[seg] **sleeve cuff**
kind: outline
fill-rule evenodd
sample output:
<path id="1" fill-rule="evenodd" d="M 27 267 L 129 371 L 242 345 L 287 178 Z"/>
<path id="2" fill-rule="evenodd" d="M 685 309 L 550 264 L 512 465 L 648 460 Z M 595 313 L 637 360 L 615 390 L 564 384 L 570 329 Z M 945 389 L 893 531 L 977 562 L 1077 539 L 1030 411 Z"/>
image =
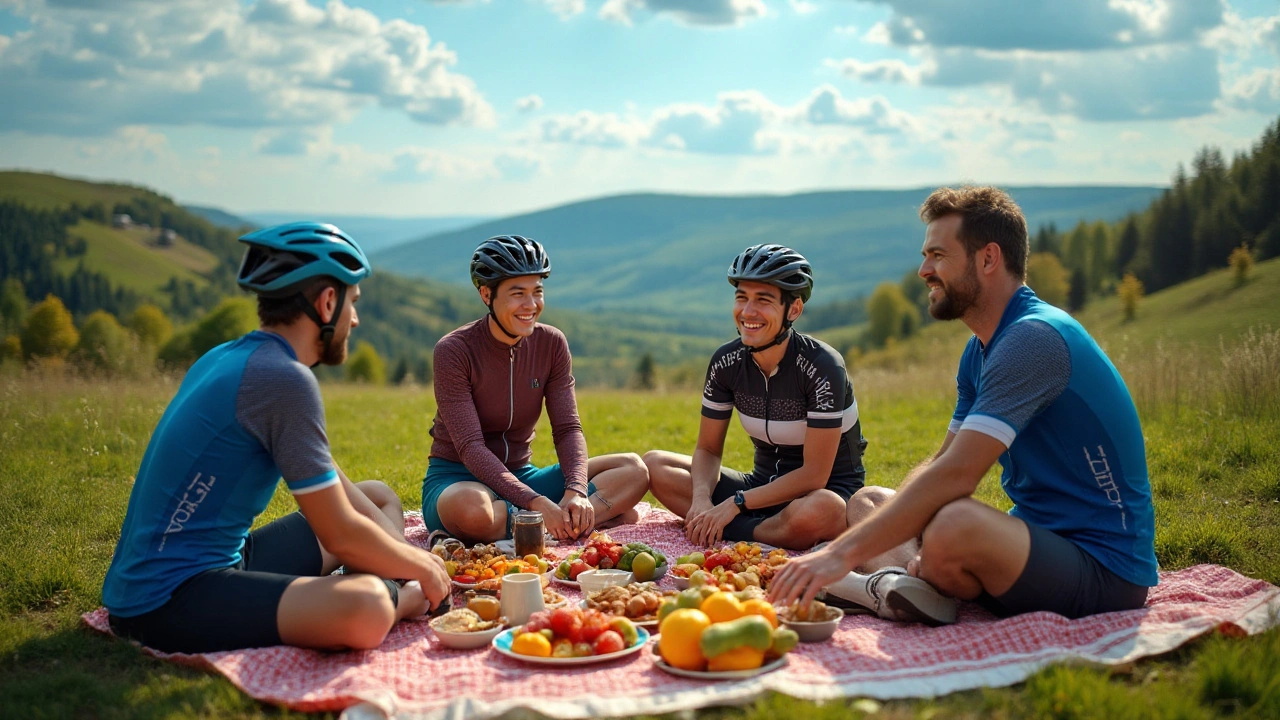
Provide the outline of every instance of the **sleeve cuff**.
<path id="1" fill-rule="evenodd" d="M 313 477 L 291 482 L 286 481 L 286 485 L 293 495 L 299 495 L 306 494 L 322 490 L 339 483 L 339 478 L 336 470 L 332 469 L 325 473 Z"/>
<path id="2" fill-rule="evenodd" d="M 953 418 L 950 422 L 947 430 L 951 433 L 958 433 L 963 425 L 964 419 L 960 418 Z"/>
<path id="3" fill-rule="evenodd" d="M 1007 423 L 995 417 L 983 415 L 969 415 L 963 422 L 960 429 L 975 431 L 991 437 L 1002 443 L 1006 448 L 1010 447 L 1018 432 Z"/>

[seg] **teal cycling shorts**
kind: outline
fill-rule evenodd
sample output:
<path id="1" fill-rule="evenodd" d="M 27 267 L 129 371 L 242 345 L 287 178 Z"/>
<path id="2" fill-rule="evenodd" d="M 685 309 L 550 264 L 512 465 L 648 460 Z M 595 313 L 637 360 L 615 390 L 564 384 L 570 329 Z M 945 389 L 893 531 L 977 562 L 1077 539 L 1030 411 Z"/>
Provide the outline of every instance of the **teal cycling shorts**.
<path id="1" fill-rule="evenodd" d="M 423 484 L 422 509 L 425 524 L 429 531 L 446 530 L 438 513 L 438 501 L 445 489 L 458 482 L 481 482 L 461 463 L 431 457 Z M 537 492 L 556 502 L 561 502 L 565 492 L 565 478 L 558 463 L 541 469 L 531 463 L 511 471 L 517 479 Z M 508 516 L 505 537 L 511 538 L 511 517 L 517 508 L 507 501 Z M 588 483 L 588 494 L 594 494 L 597 489 L 593 483 Z"/>

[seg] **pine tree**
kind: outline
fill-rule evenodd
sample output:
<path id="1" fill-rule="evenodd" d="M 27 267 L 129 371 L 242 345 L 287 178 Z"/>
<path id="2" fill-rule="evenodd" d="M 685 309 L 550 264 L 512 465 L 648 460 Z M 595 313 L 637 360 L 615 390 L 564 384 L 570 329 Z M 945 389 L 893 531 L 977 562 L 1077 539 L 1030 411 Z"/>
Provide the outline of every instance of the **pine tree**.
<path id="1" fill-rule="evenodd" d="M 652 390 L 655 386 L 655 364 L 654 359 L 651 353 L 646 352 L 641 358 L 636 368 L 634 383 L 637 388 L 643 390 Z"/>
<path id="2" fill-rule="evenodd" d="M 1078 312 L 1084 308 L 1087 301 L 1088 285 L 1088 279 L 1083 269 L 1075 269 L 1071 273 L 1067 303 L 1068 303 L 1068 310 L 1073 313 Z"/>

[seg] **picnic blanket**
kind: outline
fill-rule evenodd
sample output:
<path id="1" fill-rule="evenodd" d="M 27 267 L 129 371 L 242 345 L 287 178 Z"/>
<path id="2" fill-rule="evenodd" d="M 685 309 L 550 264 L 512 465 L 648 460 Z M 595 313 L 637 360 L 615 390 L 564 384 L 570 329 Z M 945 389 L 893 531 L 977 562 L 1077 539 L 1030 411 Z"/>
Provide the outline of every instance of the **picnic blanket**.
<path id="1" fill-rule="evenodd" d="M 460 651 L 443 648 L 425 621 L 401 622 L 376 651 L 326 652 L 283 647 L 188 655 L 144 651 L 153 656 L 217 671 L 250 696 L 301 711 L 336 711 L 351 707 L 397 718 L 488 718 L 522 706 L 559 719 L 665 713 L 716 705 L 745 703 L 770 690 L 810 700 L 860 696 L 881 699 L 932 696 L 984 686 L 1004 686 L 1017 683 L 1050 663 L 1070 661 L 1114 666 L 1171 650 L 1198 636 L 1215 630 L 1240 635 L 1260 633 L 1280 623 L 1280 589 L 1219 566 L 1202 565 L 1163 574 L 1144 609 L 1071 620 L 1049 613 L 1035 613 L 999 620 L 973 604 L 962 603 L 958 624 L 939 628 L 887 622 L 867 615 L 847 616 L 830 642 L 799 645 L 781 669 L 745 680 L 709 682 L 674 677 L 658 669 L 649 650 L 603 664 L 551 669 L 514 660 L 489 649 Z M 672 557 L 692 551 L 672 513 L 647 508 L 640 522 L 608 531 L 618 542 L 645 541 Z M 105 608 L 83 615 L 88 626 L 109 634 Z M 410 517 L 406 533 L 412 542 L 426 543 L 420 517 Z M 578 594 L 561 587 L 576 602 Z"/>

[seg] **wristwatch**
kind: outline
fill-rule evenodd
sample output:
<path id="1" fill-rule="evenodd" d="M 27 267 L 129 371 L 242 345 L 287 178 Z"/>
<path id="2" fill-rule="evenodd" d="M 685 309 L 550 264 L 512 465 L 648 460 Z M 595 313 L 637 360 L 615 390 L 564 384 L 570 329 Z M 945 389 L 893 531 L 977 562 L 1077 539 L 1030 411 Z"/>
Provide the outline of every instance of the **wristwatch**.
<path id="1" fill-rule="evenodd" d="M 744 512 L 747 510 L 745 496 L 745 492 L 742 490 L 737 490 L 734 495 L 734 503 L 740 512 Z"/>

